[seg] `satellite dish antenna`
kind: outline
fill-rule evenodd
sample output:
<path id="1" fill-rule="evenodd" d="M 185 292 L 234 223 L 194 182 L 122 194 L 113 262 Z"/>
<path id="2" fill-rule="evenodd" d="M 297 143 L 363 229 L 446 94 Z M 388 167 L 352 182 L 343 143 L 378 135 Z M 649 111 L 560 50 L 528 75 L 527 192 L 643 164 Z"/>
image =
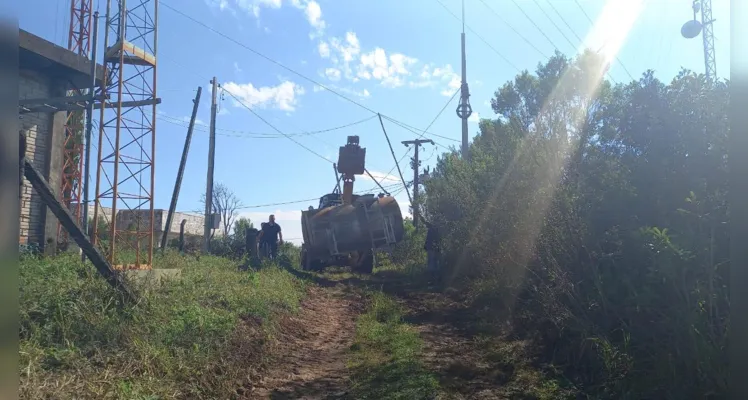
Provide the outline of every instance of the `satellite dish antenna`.
<path id="1" fill-rule="evenodd" d="M 694 19 L 695 20 L 690 20 L 683 24 L 681 29 L 681 33 L 683 37 L 689 39 L 694 38 L 700 34 L 702 29 L 702 25 L 699 21 Z"/>

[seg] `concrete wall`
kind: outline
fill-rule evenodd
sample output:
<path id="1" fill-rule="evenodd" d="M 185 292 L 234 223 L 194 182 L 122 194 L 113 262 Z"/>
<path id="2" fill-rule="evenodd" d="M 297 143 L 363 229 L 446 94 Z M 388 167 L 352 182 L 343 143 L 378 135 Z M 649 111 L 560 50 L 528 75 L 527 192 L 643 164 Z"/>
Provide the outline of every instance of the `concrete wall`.
<path id="1" fill-rule="evenodd" d="M 59 196 L 62 164 L 65 123 L 66 116 L 64 112 L 56 113 L 31 113 L 22 115 L 20 121 L 20 128 L 27 136 L 27 147 L 26 156 L 44 175 Z M 21 198 L 20 227 L 19 244 L 37 244 L 43 247 L 48 243 L 55 243 L 57 230 L 57 220 L 51 212 L 43 203 L 29 182 L 24 178 Z M 64 88 L 61 84 L 35 72 L 20 70 L 19 99 L 38 98 L 64 96 Z"/>

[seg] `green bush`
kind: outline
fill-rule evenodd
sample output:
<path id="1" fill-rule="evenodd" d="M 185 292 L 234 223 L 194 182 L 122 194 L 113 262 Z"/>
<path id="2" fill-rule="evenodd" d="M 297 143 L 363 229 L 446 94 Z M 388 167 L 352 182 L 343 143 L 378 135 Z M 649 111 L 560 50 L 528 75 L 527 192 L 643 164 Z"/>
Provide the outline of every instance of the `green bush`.
<path id="1" fill-rule="evenodd" d="M 540 359 L 556 364 L 580 389 L 596 398 L 718 398 L 726 394 L 726 343 L 729 309 L 728 277 L 729 265 L 726 200 L 728 190 L 726 156 L 728 85 L 683 71 L 668 85 L 656 80 L 650 70 L 637 81 L 612 87 L 607 81 L 598 82 L 602 63 L 589 52 L 572 61 L 558 54 L 532 74 L 524 72 L 498 89 L 490 103 L 498 119 L 481 121 L 479 134 L 471 143 L 469 164 L 456 153 L 442 154 L 426 186 L 425 212 L 443 227 L 446 282 L 464 290 L 485 320 L 512 320 L 515 336 L 535 338 Z"/>

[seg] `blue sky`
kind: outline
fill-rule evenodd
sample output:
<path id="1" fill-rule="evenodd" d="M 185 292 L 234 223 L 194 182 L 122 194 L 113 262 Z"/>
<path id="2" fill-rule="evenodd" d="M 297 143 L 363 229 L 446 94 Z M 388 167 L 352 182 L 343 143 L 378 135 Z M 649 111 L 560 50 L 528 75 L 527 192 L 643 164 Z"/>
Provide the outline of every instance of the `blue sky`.
<path id="1" fill-rule="evenodd" d="M 419 129 L 425 129 L 459 86 L 460 44 L 461 23 L 436 0 L 337 0 L 171 0 L 163 2 L 236 40 L 367 107 Z M 669 82 L 682 66 L 700 72 L 704 69 L 701 37 L 689 40 L 680 37 L 680 26 L 693 15 L 688 0 L 579 0 L 579 4 L 597 25 L 594 29 L 574 0 L 466 0 L 468 75 L 474 112 L 469 129 L 476 132 L 478 117 L 493 118 L 488 102 L 496 89 L 523 69 L 533 69 L 557 48 L 570 56 L 582 46 L 577 36 L 593 46 L 620 42 L 616 57 L 634 77 L 651 68 L 659 78 Z M 323 130 L 370 118 L 372 113 L 260 57 L 162 5 L 159 15 L 158 96 L 162 98 L 157 129 L 155 207 L 168 208 L 186 131 L 186 124 L 197 85 L 204 87 L 198 118 L 203 124 L 209 122 L 210 78 L 216 76 L 221 85 L 285 133 Z M 228 185 L 247 206 L 287 202 L 318 197 L 334 187 L 331 164 L 278 134 L 226 94 L 220 104 L 214 180 Z M 315 152 L 334 161 L 347 135 L 359 135 L 367 153 L 367 168 L 380 177 L 395 166 L 377 118 L 347 128 L 294 138 Z M 16 7 L 19 27 L 63 46 L 67 43 L 68 1 L 26 0 Z M 198 210 L 200 196 L 205 190 L 208 138 L 207 129 L 200 125 L 193 138 L 178 208 L 187 211 Z M 430 137 L 443 147 L 421 149 L 425 166 L 432 165 L 443 148 L 460 144 L 460 125 L 454 100 L 428 131 L 444 137 Z M 242 213 L 257 222 L 275 213 L 288 239 L 300 238 L 299 211 L 315 201 L 242 209 Z M 717 72 L 720 77 L 729 77 L 729 2 L 714 1 Z M 407 151 L 400 141 L 414 138 L 415 134 L 385 120 L 398 159 Z M 621 64 L 615 59 L 608 74 L 619 83 L 631 80 Z M 453 14 L 460 14 L 459 0 L 440 0 Z M 375 187 L 369 178 L 359 177 L 356 182 L 357 191 Z M 406 162 L 401 163 L 407 181 L 413 176 Z M 406 211 L 407 197 L 404 192 L 396 196 Z M 94 4 L 103 14 L 106 1 L 94 0 Z M 384 183 L 395 184 L 399 179 L 392 175 Z M 269 134 L 275 138 L 258 138 L 256 133 Z"/>

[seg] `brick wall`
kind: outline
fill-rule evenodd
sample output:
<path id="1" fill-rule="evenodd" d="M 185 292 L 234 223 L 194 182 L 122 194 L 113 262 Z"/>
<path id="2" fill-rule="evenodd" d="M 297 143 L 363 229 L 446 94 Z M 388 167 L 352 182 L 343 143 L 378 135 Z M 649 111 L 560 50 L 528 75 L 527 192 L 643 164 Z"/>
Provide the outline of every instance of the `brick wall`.
<path id="1" fill-rule="evenodd" d="M 48 169 L 50 143 L 54 114 L 50 113 L 31 113 L 22 115 L 20 122 L 21 129 L 27 136 L 27 147 L 26 156 L 42 173 L 47 173 Z M 34 243 L 43 245 L 45 238 L 46 207 L 41 200 L 29 182 L 24 178 L 22 187 L 20 221 L 20 244 Z M 41 75 L 22 70 L 20 74 L 19 99 L 51 97 L 53 92 L 50 80 Z"/>

